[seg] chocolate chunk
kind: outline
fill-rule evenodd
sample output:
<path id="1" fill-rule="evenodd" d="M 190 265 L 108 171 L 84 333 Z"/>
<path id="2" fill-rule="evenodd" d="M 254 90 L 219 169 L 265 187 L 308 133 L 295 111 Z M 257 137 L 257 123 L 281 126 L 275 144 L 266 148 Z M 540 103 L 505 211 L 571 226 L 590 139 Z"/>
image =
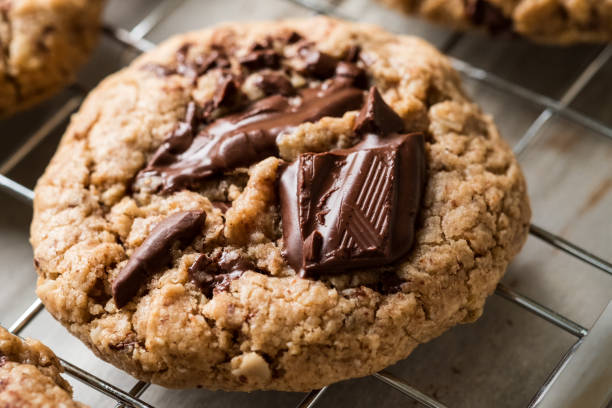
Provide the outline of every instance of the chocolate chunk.
<path id="1" fill-rule="evenodd" d="M 353 45 L 351 46 L 350 46 L 344 58 L 344 60 L 348 62 L 355 63 L 358 61 L 360 55 L 361 49 L 361 47 L 357 45 Z"/>
<path id="2" fill-rule="evenodd" d="M 359 134 L 374 133 L 374 134 L 385 135 L 402 131 L 404 126 L 403 120 L 397 114 L 394 110 L 387 105 L 381 96 L 376 87 L 371 87 L 367 97 L 366 101 L 357 118 L 354 125 L 354 131 Z"/>
<path id="3" fill-rule="evenodd" d="M 150 163 L 156 166 L 165 165 L 171 163 L 173 157 L 172 155 L 183 151 L 189 147 L 193 139 L 197 108 L 196 104 L 193 101 L 188 104 L 184 121 L 180 122 L 163 143 L 163 149 L 159 148 L 155 155 L 151 158 Z"/>
<path id="4" fill-rule="evenodd" d="M 285 75 L 278 73 L 271 72 L 269 73 L 261 74 L 260 77 L 256 79 L 255 85 L 263 91 L 267 95 L 282 94 L 280 95 L 289 96 L 295 94 L 295 89 L 289 79 Z"/>
<path id="5" fill-rule="evenodd" d="M 177 74 L 191 78 L 195 81 L 200 76 L 204 74 L 209 70 L 215 68 L 226 68 L 230 67 L 230 62 L 220 49 L 214 49 L 205 55 L 199 55 L 190 61 L 188 58 L 188 52 L 192 45 L 191 43 L 185 43 L 176 52 L 176 62 L 175 66 L 170 66 L 154 63 L 147 63 L 142 66 L 141 69 L 153 72 L 158 76 L 163 77 Z"/>
<path id="6" fill-rule="evenodd" d="M 333 76 L 335 72 L 338 63 L 338 59 L 330 55 L 309 46 L 307 46 L 300 49 L 299 53 L 305 64 L 305 72 L 310 75 L 316 78 L 323 79 L 329 78 Z"/>
<path id="7" fill-rule="evenodd" d="M 155 226 L 142 245 L 135 250 L 125 267 L 120 271 L 112 286 L 112 290 L 116 305 L 120 308 L 126 305 L 137 293 L 139 289 L 150 276 L 162 270 L 171 261 L 171 249 L 177 241 L 184 247 L 202 231 L 207 214 L 203 211 L 183 211 L 171 215 Z"/>
<path id="8" fill-rule="evenodd" d="M 419 210 L 425 179 L 424 136 L 418 133 L 399 135 L 394 135 L 384 138 L 371 134 L 353 148 L 322 153 L 308 153 L 300 155 L 298 159 L 283 171 L 280 181 L 280 193 L 284 248 L 284 253 L 290 265 L 303 277 L 314 277 L 324 274 L 341 273 L 354 268 L 383 266 L 393 262 L 406 255 L 412 246 L 416 219 Z"/>
<path id="9" fill-rule="evenodd" d="M 284 42 L 288 44 L 293 44 L 303 39 L 303 37 L 298 33 L 294 31 L 293 31 L 287 35 L 283 38 Z"/>
<path id="10" fill-rule="evenodd" d="M 511 18 L 504 15 L 503 10 L 497 6 L 485 0 L 464 0 L 465 12 L 468 19 L 475 25 L 486 27 L 489 32 L 494 35 L 501 34 L 505 32 L 512 32 L 513 23 Z"/>
<path id="11" fill-rule="evenodd" d="M 349 80 L 355 86 L 363 89 L 367 88 L 367 77 L 365 71 L 356 65 L 352 63 L 342 61 L 338 63 L 335 71 L 335 75 L 340 78 L 345 78 Z"/>
<path id="12" fill-rule="evenodd" d="M 257 50 L 252 50 L 245 56 L 240 59 L 240 64 L 247 68 L 251 70 L 257 70 L 265 68 L 270 68 L 275 69 L 279 67 L 280 63 L 280 57 L 278 53 L 272 49 L 255 49 Z"/>
<path id="13" fill-rule="evenodd" d="M 234 105 L 238 104 L 240 97 L 240 91 L 234 77 L 230 75 L 221 78 L 218 86 L 213 96 L 213 104 L 215 108 L 224 107 L 231 107 Z"/>
<path id="14" fill-rule="evenodd" d="M 296 99 L 291 103 L 288 98 L 277 94 L 262 99 L 248 106 L 243 112 L 219 118 L 202 129 L 186 150 L 178 153 L 174 150 L 170 151 L 167 143 L 162 144 L 153 157 L 164 157 L 163 163 L 152 161 L 139 174 L 137 178 L 160 176 L 163 182 L 162 192 L 168 192 L 186 188 L 196 188 L 205 179 L 217 173 L 249 165 L 264 158 L 278 154 L 276 139 L 278 135 L 291 130 L 302 123 L 316 121 L 326 116 L 336 117 L 341 116 L 347 111 L 359 108 L 363 103 L 363 90 L 341 83 L 336 87 L 327 85 L 319 87 L 298 90 Z"/>
<path id="15" fill-rule="evenodd" d="M 232 280 L 238 279 L 244 272 L 251 270 L 258 271 L 254 264 L 247 259 L 240 257 L 234 257 L 230 258 L 226 252 L 215 257 L 211 257 L 205 254 L 200 255 L 189 269 L 189 275 L 192 282 L 197 285 L 206 297 L 212 297 L 213 293 L 221 291 L 228 290 Z"/>
<path id="16" fill-rule="evenodd" d="M 8 357 L 4 355 L 0 354 L 0 368 L 4 366 L 8 360 Z"/>

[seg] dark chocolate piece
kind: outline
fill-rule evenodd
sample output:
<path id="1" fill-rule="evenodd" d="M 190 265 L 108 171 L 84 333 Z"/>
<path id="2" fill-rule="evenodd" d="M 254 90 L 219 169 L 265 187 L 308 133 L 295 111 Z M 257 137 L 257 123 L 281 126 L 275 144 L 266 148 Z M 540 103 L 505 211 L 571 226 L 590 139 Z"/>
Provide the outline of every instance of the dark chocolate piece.
<path id="1" fill-rule="evenodd" d="M 254 264 L 249 260 L 241 257 L 229 259 L 228 254 L 224 253 L 213 258 L 205 254 L 200 255 L 189 269 L 189 274 L 191 281 L 198 286 L 205 296 L 211 298 L 214 292 L 228 290 L 232 280 L 238 279 L 244 272 L 251 270 L 258 271 Z"/>
<path id="2" fill-rule="evenodd" d="M 388 106 L 382 98 L 376 87 L 371 87 L 367 97 L 366 102 L 360 112 L 355 122 L 354 131 L 359 134 L 363 134 L 372 133 L 380 135 L 385 135 L 401 131 L 404 126 L 403 120 L 397 114 L 393 109 Z"/>
<path id="3" fill-rule="evenodd" d="M 8 357 L 0 353 L 0 368 L 4 366 L 8 360 Z"/>
<path id="4" fill-rule="evenodd" d="M 305 71 L 307 74 L 320 79 L 324 79 L 332 77 L 335 73 L 336 67 L 339 61 L 338 59 L 330 55 L 320 51 L 309 45 L 299 49 L 299 54 L 305 63 Z"/>
<path id="5" fill-rule="evenodd" d="M 303 37 L 298 33 L 294 31 L 283 37 L 284 42 L 288 44 L 293 44 L 303 39 Z"/>
<path id="6" fill-rule="evenodd" d="M 265 68 L 270 68 L 275 69 L 279 67 L 280 63 L 280 55 L 273 49 L 269 48 L 265 48 L 265 45 L 259 45 L 259 48 L 255 47 L 246 55 L 240 59 L 240 64 L 251 70 L 257 70 Z"/>
<path id="7" fill-rule="evenodd" d="M 255 85 L 263 91 L 267 95 L 280 94 L 285 96 L 289 96 L 295 94 L 295 89 L 288 78 L 283 74 L 272 72 L 260 74 L 260 77 L 256 80 Z"/>
<path id="8" fill-rule="evenodd" d="M 303 123 L 316 121 L 326 116 L 338 117 L 348 111 L 359 108 L 363 102 L 363 91 L 343 83 L 333 86 L 334 79 L 319 87 L 302 89 L 297 92 L 298 98 L 291 103 L 288 98 L 278 94 L 264 98 L 248 106 L 243 112 L 226 116 L 216 120 L 204 128 L 193 138 L 189 148 L 180 152 L 169 148 L 169 143 L 163 143 L 145 169 L 141 171 L 137 177 L 161 176 L 163 183 L 162 192 L 168 192 L 186 188 L 196 188 L 205 179 L 216 173 L 251 164 L 266 157 L 278 154 L 276 142 L 277 136 Z M 163 161 L 156 160 L 163 156 Z"/>
<path id="9" fill-rule="evenodd" d="M 352 148 L 316 154 L 310 153 L 303 154 L 283 171 L 280 181 L 281 212 L 283 229 L 284 253 L 290 265 L 303 277 L 316 277 L 322 274 L 340 273 L 355 268 L 382 266 L 393 262 L 406 255 L 412 246 L 416 219 L 419 210 L 425 179 L 424 136 L 420 133 L 382 137 L 371 134 L 366 136 L 365 140 Z"/>
<path id="10" fill-rule="evenodd" d="M 358 45 L 354 45 L 350 46 L 344 58 L 344 60 L 348 62 L 355 63 L 358 61 L 361 51 L 361 47 Z"/>
<path id="11" fill-rule="evenodd" d="M 160 271 L 170 262 L 172 246 L 178 241 L 181 246 L 185 246 L 195 238 L 202 230 L 207 214 L 203 211 L 183 211 L 171 215 L 155 226 L 141 246 L 137 248 L 129 259 L 126 265 L 119 273 L 112 286 L 112 290 L 116 305 L 120 308 L 126 305 L 137 293 L 140 288 L 150 276 Z"/>
<path id="12" fill-rule="evenodd" d="M 335 72 L 337 78 L 344 78 L 348 80 L 351 84 L 359 88 L 366 89 L 368 80 L 365 71 L 354 64 L 342 61 L 337 64 Z"/>
<path id="13" fill-rule="evenodd" d="M 222 107 L 226 107 L 230 108 L 233 106 L 238 104 L 240 97 L 240 91 L 235 79 L 232 75 L 222 77 L 219 81 L 219 85 L 215 92 L 213 96 L 213 106 L 216 108 Z"/>
<path id="14" fill-rule="evenodd" d="M 496 35 L 513 31 L 513 22 L 511 18 L 504 15 L 502 9 L 486 0 L 464 0 L 466 16 L 474 25 L 486 27 L 491 34 Z"/>
<path id="15" fill-rule="evenodd" d="M 177 51 L 176 56 L 177 63 L 173 66 L 169 66 L 153 63 L 144 64 L 141 68 L 142 69 L 154 72 L 158 76 L 163 77 L 178 74 L 195 80 L 200 76 L 204 74 L 211 69 L 216 68 L 226 68 L 230 67 L 230 62 L 220 49 L 214 49 L 204 55 L 199 55 L 192 61 L 188 61 L 187 57 L 188 51 L 192 44 L 186 43 L 181 46 Z"/>

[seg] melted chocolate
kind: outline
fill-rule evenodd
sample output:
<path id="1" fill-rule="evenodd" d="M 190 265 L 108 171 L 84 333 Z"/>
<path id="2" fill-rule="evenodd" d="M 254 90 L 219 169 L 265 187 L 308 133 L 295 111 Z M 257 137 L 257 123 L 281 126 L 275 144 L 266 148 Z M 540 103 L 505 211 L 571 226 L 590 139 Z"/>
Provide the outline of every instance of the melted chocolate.
<path id="1" fill-rule="evenodd" d="M 134 251 L 125 267 L 120 271 L 112 286 L 112 290 L 116 305 L 120 308 L 126 305 L 137 293 L 139 289 L 149 277 L 163 269 L 170 262 L 172 246 L 178 241 L 181 246 L 187 245 L 202 231 L 207 214 L 203 211 L 183 211 L 171 215 L 155 226 L 141 246 Z"/>
<path id="2" fill-rule="evenodd" d="M 293 100 L 281 95 L 270 96 L 251 104 L 242 112 L 220 118 L 203 128 L 193 139 L 189 147 L 184 150 L 177 149 L 173 140 L 174 134 L 159 148 L 146 168 L 137 177 L 161 176 L 163 182 L 163 193 L 186 188 L 195 188 L 205 179 L 216 173 L 251 164 L 264 158 L 278 154 L 276 142 L 277 136 L 294 128 L 303 123 L 316 121 L 326 116 L 341 116 L 347 111 L 359 108 L 363 102 L 363 91 L 344 82 L 332 80 L 316 88 L 308 88 L 297 91 L 298 98 Z"/>
<path id="3" fill-rule="evenodd" d="M 198 286 L 205 296 L 211 298 L 214 292 L 228 290 L 232 280 L 238 279 L 244 272 L 251 270 L 255 271 L 258 270 L 252 262 L 244 258 L 239 257 L 230 259 L 226 253 L 213 258 L 205 254 L 200 255 L 189 269 L 189 275 L 192 282 Z"/>

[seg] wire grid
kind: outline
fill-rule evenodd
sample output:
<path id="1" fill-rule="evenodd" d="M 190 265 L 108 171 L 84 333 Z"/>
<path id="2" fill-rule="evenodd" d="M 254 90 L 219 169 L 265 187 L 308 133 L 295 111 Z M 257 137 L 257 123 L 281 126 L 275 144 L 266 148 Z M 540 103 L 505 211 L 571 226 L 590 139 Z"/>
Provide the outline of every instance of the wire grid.
<path id="1" fill-rule="evenodd" d="M 482 82 L 494 88 L 530 101 L 543 109 L 540 115 L 534 120 L 515 146 L 514 151 L 518 155 L 525 151 L 545 124 L 556 114 L 612 139 L 612 128 L 573 109 L 568 106 L 612 56 L 612 44 L 609 44 L 596 56 L 565 93 L 557 100 L 543 95 L 508 81 L 459 59 L 450 58 L 454 67 L 469 78 Z M 88 90 L 75 86 L 81 95 L 70 98 L 54 115 L 41 125 L 13 155 L 0 166 L 0 188 L 6 192 L 27 204 L 32 205 L 34 195 L 33 191 L 5 176 L 19 162 L 78 108 Z M 588 329 L 539 303 L 514 291 L 500 282 L 496 290 L 496 294 L 575 336 L 577 340 L 565 354 L 528 406 L 533 408 L 546 392 L 558 372 L 563 369 L 565 363 L 577 350 L 588 333 Z M 144 52 L 154 47 L 145 37 L 173 10 L 185 0 L 164 0 L 130 30 L 109 26 L 103 28 L 104 34 L 125 47 L 138 52 Z M 151 384 L 139 381 L 127 392 L 115 386 L 67 361 L 59 359 L 66 373 L 117 402 L 117 408 L 126 406 L 142 408 L 153 407 L 139 398 Z M 529 232 L 544 242 L 612 276 L 612 264 L 574 244 L 542 228 L 532 224 Z M 412 387 L 406 380 L 384 370 L 371 376 L 390 386 L 423 405 L 430 408 L 446 408 L 444 404 Z M 334 0 L 284 0 L 306 7 L 318 14 L 327 14 L 347 19 L 352 19 L 336 10 L 342 1 Z M 36 299 L 9 328 L 10 332 L 18 335 L 44 307 L 40 300 Z M 296 408 L 312 408 L 329 387 L 325 387 L 307 394 Z M 462 35 L 454 33 L 440 49 L 447 54 L 458 41 Z"/>

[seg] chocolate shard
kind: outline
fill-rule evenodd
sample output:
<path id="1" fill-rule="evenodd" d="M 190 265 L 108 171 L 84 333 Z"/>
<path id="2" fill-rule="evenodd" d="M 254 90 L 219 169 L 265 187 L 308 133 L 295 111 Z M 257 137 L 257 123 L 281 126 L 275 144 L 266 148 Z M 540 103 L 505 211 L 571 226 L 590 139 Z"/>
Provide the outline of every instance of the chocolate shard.
<path id="1" fill-rule="evenodd" d="M 358 45 L 353 45 L 348 48 L 348 49 L 344 58 L 344 60 L 351 63 L 355 63 L 358 61 L 361 51 L 361 47 Z"/>
<path id="2" fill-rule="evenodd" d="M 240 100 L 241 94 L 240 90 L 233 75 L 228 75 L 222 77 L 219 81 L 218 86 L 213 96 L 213 106 L 216 108 L 222 107 L 226 107 L 230 108 L 233 106 L 238 104 Z"/>
<path id="3" fill-rule="evenodd" d="M 279 68 L 281 56 L 274 50 L 274 43 L 272 38 L 268 37 L 262 42 L 258 42 L 251 46 L 247 54 L 239 59 L 240 64 L 250 70 L 259 70 L 265 68 L 270 68 L 274 69 Z"/>
<path id="4" fill-rule="evenodd" d="M 251 70 L 257 70 L 265 68 L 277 69 L 280 65 L 280 56 L 275 50 L 271 49 L 253 49 L 246 55 L 239 60 L 240 64 L 245 67 Z"/>
<path id="5" fill-rule="evenodd" d="M 361 68 L 354 64 L 343 61 L 340 61 L 336 67 L 335 73 L 336 77 L 345 78 L 351 82 L 355 86 L 362 89 L 366 89 L 368 80 L 365 71 Z"/>
<path id="6" fill-rule="evenodd" d="M 194 263 L 189 269 L 190 280 L 201 290 L 203 294 L 209 298 L 216 292 L 228 290 L 232 280 L 238 279 L 243 273 L 250 270 L 254 271 L 258 271 L 255 265 L 249 260 L 242 257 L 229 257 L 226 252 L 214 257 L 204 254 L 200 254 Z"/>
<path id="7" fill-rule="evenodd" d="M 195 238 L 202 230 L 207 214 L 203 211 L 183 211 L 171 215 L 155 226 L 141 246 L 137 248 L 129 259 L 126 265 L 119 273 L 112 285 L 113 296 L 117 307 L 121 308 L 127 304 L 150 277 L 164 268 L 170 262 L 172 246 L 178 241 L 181 246 L 185 246 Z"/>
<path id="8" fill-rule="evenodd" d="M 354 131 L 359 134 L 363 134 L 372 133 L 381 135 L 385 135 L 402 131 L 404 127 L 403 121 L 395 111 L 387 105 L 381 96 L 376 87 L 371 87 L 365 103 L 356 119 L 354 126 Z"/>
<path id="9" fill-rule="evenodd" d="M 295 94 L 295 89 L 289 79 L 285 75 L 278 73 L 272 72 L 268 72 L 260 75 L 255 82 L 255 85 L 262 90 L 264 94 L 269 95 L 280 94 L 284 96 L 290 96 Z"/>
<path id="10" fill-rule="evenodd" d="M 323 274 L 338 274 L 354 268 L 383 266 L 391 263 L 406 255 L 412 247 L 416 219 L 419 211 L 425 180 L 424 136 L 421 132 L 383 137 L 370 134 L 360 143 L 352 148 L 315 154 L 311 153 L 301 154 L 297 160 L 283 171 L 280 180 L 280 193 L 284 248 L 284 254 L 290 265 L 303 277 L 316 277 Z"/>
<path id="11" fill-rule="evenodd" d="M 299 54 L 305 64 L 305 71 L 307 74 L 320 79 L 324 79 L 332 77 L 335 73 L 336 67 L 339 61 L 338 59 L 330 55 L 320 51 L 309 45 L 299 49 Z"/>
<path id="12" fill-rule="evenodd" d="M 188 60 L 188 53 L 193 44 L 189 43 L 184 43 L 177 51 L 175 55 L 176 63 L 171 66 L 153 63 L 147 63 L 142 66 L 141 69 L 154 72 L 158 76 L 163 77 L 178 74 L 195 80 L 202 75 L 214 68 L 227 68 L 231 65 L 226 55 L 219 49 L 213 49 L 205 55 L 198 55 L 192 60 Z"/>
<path id="13" fill-rule="evenodd" d="M 187 188 L 197 188 L 202 181 L 217 173 L 249 165 L 264 158 L 279 154 L 275 139 L 281 134 L 289 131 L 303 123 L 316 121 L 326 116 L 337 117 L 350 110 L 358 109 L 363 103 L 364 92 L 340 81 L 337 86 L 324 86 L 302 89 L 297 92 L 295 100 L 291 103 L 288 97 L 277 94 L 262 99 L 247 106 L 243 112 L 221 117 L 203 128 L 193 139 L 190 145 L 186 150 L 179 152 L 169 149 L 168 143 L 163 143 L 152 158 L 163 157 L 163 162 L 153 160 L 138 174 L 137 178 L 159 176 L 163 180 L 162 192 L 169 192 Z"/>
<path id="14" fill-rule="evenodd" d="M 288 34 L 282 37 L 282 40 L 287 44 L 292 44 L 297 43 L 297 42 L 302 40 L 303 38 L 300 34 L 294 31 L 293 31 Z"/>

